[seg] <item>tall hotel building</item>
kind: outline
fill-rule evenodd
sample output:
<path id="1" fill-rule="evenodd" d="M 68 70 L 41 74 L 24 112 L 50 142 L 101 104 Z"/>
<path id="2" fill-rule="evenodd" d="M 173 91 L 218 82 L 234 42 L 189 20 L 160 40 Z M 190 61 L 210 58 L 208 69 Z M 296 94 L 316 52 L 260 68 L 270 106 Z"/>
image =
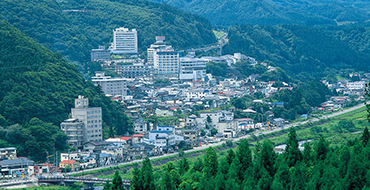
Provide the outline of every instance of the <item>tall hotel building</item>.
<path id="1" fill-rule="evenodd" d="M 128 28 L 120 27 L 122 28 L 118 28 L 113 31 L 113 42 L 112 53 L 117 54 L 137 54 L 138 52 L 138 38 L 136 29 L 129 30 Z"/>
<path id="2" fill-rule="evenodd" d="M 179 77 L 179 62 L 180 64 L 179 52 L 175 51 L 174 50 L 171 46 L 168 46 L 164 43 L 165 37 L 161 36 L 157 36 L 156 38 L 156 42 L 150 46 L 151 47 L 147 49 L 147 56 L 148 64 L 153 64 L 154 70 L 155 68 L 155 73 L 158 78 Z"/>

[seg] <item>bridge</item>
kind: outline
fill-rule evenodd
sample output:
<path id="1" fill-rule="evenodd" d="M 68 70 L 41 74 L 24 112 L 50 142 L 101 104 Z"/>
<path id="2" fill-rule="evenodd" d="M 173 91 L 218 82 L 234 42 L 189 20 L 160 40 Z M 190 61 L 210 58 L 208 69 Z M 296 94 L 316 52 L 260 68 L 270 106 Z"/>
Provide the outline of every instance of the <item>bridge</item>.
<path id="1" fill-rule="evenodd" d="M 40 176 L 38 179 L 39 184 L 42 183 L 47 183 L 63 185 L 68 186 L 73 186 L 75 182 L 79 183 L 83 183 L 84 185 L 84 189 L 86 190 L 90 190 L 94 189 L 94 184 L 105 184 L 107 181 L 111 183 L 112 181 L 112 179 L 95 178 L 87 177 L 80 177 L 64 176 L 58 175 L 60 176 Z M 122 180 L 123 184 L 125 189 L 129 189 L 130 185 L 130 181 L 128 180 Z"/>

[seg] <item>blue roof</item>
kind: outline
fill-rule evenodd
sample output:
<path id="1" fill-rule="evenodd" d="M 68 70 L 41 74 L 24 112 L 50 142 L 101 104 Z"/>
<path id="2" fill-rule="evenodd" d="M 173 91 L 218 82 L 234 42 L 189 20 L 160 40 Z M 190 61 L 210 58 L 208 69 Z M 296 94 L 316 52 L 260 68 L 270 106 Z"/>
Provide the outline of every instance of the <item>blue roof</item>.
<path id="1" fill-rule="evenodd" d="M 156 127 L 169 127 L 174 128 L 174 126 L 170 126 L 160 125 Z"/>
<path id="2" fill-rule="evenodd" d="M 151 131 L 151 133 L 172 133 L 172 131 Z"/>
<path id="3" fill-rule="evenodd" d="M 104 153 L 100 153 L 99 157 L 102 158 L 112 157 L 112 155 Z"/>

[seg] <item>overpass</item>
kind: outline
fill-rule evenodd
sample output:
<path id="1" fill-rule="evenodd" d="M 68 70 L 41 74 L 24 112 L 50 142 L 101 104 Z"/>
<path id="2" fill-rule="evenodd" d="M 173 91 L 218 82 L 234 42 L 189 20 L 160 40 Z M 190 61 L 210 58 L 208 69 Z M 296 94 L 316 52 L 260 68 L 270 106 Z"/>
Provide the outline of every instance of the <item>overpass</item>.
<path id="1" fill-rule="evenodd" d="M 62 185 L 69 186 L 73 186 L 75 182 L 76 183 L 83 183 L 84 185 L 84 189 L 87 190 L 94 189 L 94 184 L 106 184 L 104 183 L 109 182 L 111 183 L 113 179 L 94 178 L 88 177 L 79 177 L 65 176 L 60 175 L 56 176 L 39 176 L 38 181 L 39 185 L 41 183 L 48 183 Z M 125 189 L 129 189 L 130 185 L 130 181 L 128 180 L 122 180 L 123 184 Z"/>

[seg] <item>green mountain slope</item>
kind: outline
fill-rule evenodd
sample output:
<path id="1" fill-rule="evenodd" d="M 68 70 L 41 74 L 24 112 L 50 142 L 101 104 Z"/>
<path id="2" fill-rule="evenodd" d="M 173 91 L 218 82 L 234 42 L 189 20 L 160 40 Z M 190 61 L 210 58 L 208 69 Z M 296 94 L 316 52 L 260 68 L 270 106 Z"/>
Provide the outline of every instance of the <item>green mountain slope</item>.
<path id="1" fill-rule="evenodd" d="M 44 159 L 45 150 L 51 153 L 54 142 L 57 149 L 62 150 L 65 146 L 65 136 L 59 129 L 59 123 L 68 118 L 71 108 L 74 107 L 74 100 L 79 94 L 89 98 L 91 106 L 98 106 L 102 107 L 103 113 L 103 127 L 106 135 L 122 134 L 131 129 L 131 125 L 121 106 L 117 103 L 113 102 L 108 98 L 96 87 L 90 82 L 86 82 L 78 72 L 75 66 L 68 63 L 64 60 L 60 54 L 55 54 L 38 44 L 5 21 L 0 21 L 0 57 L 0 127 L 0 143 L 0 147 L 9 146 L 15 146 L 19 148 L 19 155 L 32 156 L 36 159 Z M 39 155 L 35 155 L 34 151 L 43 150 Z"/>
<path id="2" fill-rule="evenodd" d="M 359 1 L 355 0 L 343 1 L 345 0 L 325 0 L 321 1 L 315 0 L 206 0 L 152 0 L 152 1 L 164 3 L 177 7 L 189 12 L 201 15 L 209 19 L 214 25 L 221 26 L 228 26 L 236 24 L 253 24 L 266 25 L 286 24 L 315 25 L 324 25 L 340 23 L 364 21 L 370 19 L 369 7 L 370 5 L 368 0 Z"/>
<path id="3" fill-rule="evenodd" d="M 365 39 L 366 33 L 349 31 L 348 27 L 345 32 L 341 27 L 334 27 L 329 31 L 321 28 L 292 25 L 274 26 L 259 27 L 259 26 L 242 25 L 230 28 L 228 36 L 229 38 L 229 45 L 225 47 L 225 53 L 241 52 L 249 56 L 255 57 L 258 61 L 266 61 L 285 70 L 288 74 L 300 79 L 306 79 L 310 77 L 320 78 L 333 73 L 333 69 L 336 70 L 351 68 L 357 70 L 365 70 L 369 69 L 369 65 L 363 63 L 368 63 L 370 59 L 366 51 L 361 51 L 361 46 L 368 49 L 368 47 L 360 43 L 368 44 L 369 41 L 355 44 L 353 36 L 359 35 Z M 342 33 L 342 39 L 338 36 Z"/>
<path id="4" fill-rule="evenodd" d="M 97 45 L 104 45 L 108 46 L 112 39 L 113 29 L 118 27 L 135 28 L 138 30 L 139 40 L 139 47 L 144 50 L 155 41 L 155 35 L 164 35 L 171 44 L 177 48 L 187 48 L 216 42 L 210 23 L 202 17 L 190 14 L 171 7 L 167 5 L 163 5 L 142 0 L 59 0 L 61 1 L 49 0 L 30 1 L 22 0 L 17 1 L 9 0 L 0 1 L 0 14 L 3 18 L 29 36 L 54 51 L 66 56 L 75 61 L 85 61 L 89 60 L 90 50 L 99 46 Z"/>

